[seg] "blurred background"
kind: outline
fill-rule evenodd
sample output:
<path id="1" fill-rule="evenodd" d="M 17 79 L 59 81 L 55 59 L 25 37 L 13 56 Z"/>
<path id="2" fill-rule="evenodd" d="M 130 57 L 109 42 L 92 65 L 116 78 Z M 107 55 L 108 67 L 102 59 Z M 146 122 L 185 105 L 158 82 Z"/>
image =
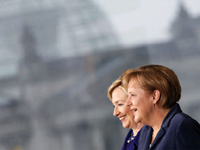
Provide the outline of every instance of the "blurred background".
<path id="1" fill-rule="evenodd" d="M 113 108 L 107 97 L 107 88 L 124 70 L 147 64 L 160 64 L 172 68 L 178 75 L 182 88 L 182 96 L 180 104 L 184 112 L 188 114 L 200 122 L 200 32 L 200 0 L 177 0 L 171 1 L 149 0 L 125 0 L 121 1 L 113 0 L 19 0 L 0 0 L 0 150 L 7 150 L 116 150 L 121 148 L 127 129 L 123 129 L 119 120 L 112 116 Z"/>

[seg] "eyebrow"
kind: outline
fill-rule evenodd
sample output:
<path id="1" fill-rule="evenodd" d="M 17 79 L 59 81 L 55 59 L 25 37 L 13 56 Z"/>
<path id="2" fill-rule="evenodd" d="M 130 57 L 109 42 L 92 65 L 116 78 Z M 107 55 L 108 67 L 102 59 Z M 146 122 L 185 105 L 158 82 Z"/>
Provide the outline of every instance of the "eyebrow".
<path id="1" fill-rule="evenodd" d="M 128 94 L 134 93 L 134 90 L 130 90 L 129 92 L 128 90 Z"/>
<path id="2" fill-rule="evenodd" d="M 125 102 L 124 100 L 117 100 L 114 102 L 112 103 L 119 103 L 120 101 Z"/>

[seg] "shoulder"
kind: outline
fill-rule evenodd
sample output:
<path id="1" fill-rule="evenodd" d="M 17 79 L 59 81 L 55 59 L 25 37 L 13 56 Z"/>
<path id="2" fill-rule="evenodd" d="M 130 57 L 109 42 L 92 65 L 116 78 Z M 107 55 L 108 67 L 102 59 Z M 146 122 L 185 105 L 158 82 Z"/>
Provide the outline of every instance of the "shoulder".
<path id="1" fill-rule="evenodd" d="M 165 132 L 165 136 L 163 138 L 166 143 L 173 143 L 174 141 L 174 146 L 175 146 L 177 150 L 189 150 L 200 149 L 200 126 L 198 122 L 194 119 L 181 111 L 179 106 L 177 105 L 174 107 L 173 107 L 171 111 L 166 118 L 163 123 L 162 128 Z"/>
<path id="2" fill-rule="evenodd" d="M 188 127 L 195 127 L 199 129 L 200 128 L 200 124 L 194 119 L 188 115 L 182 112 L 179 113 L 176 114 L 176 116 L 175 114 L 171 121 L 172 124 L 176 124 L 177 127 L 185 127 L 183 126 Z"/>
<path id="3" fill-rule="evenodd" d="M 175 128 L 176 139 L 177 147 L 180 147 L 182 149 L 186 148 L 191 149 L 200 148 L 200 142 L 199 144 L 200 138 L 200 124 L 194 119 L 188 115 L 183 113 L 179 113 L 175 115 L 172 120 L 172 124 L 171 128 Z"/>
<path id="4" fill-rule="evenodd" d="M 200 124 L 194 119 L 188 115 L 183 113 L 179 113 L 174 117 L 174 121 L 177 125 L 179 133 L 180 132 L 186 133 L 189 132 L 194 131 L 199 133 L 200 136 Z"/>
<path id="5" fill-rule="evenodd" d="M 166 129 L 168 135 L 170 135 L 171 139 L 175 139 L 175 144 L 177 149 L 184 150 L 188 149 L 192 150 L 196 149 L 200 149 L 200 126 L 198 122 L 199 121 L 197 121 L 188 115 L 182 112 L 177 112 L 179 113 L 176 113 L 170 118 L 169 125 Z"/>

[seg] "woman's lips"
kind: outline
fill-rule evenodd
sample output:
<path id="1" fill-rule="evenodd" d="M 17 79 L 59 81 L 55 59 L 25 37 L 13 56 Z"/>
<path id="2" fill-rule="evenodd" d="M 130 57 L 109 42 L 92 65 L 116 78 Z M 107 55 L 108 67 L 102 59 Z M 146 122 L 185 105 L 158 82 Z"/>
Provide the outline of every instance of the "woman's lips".
<path id="1" fill-rule="evenodd" d="M 121 117 L 119 117 L 119 120 L 122 122 L 124 122 L 125 118 L 125 116 Z"/>

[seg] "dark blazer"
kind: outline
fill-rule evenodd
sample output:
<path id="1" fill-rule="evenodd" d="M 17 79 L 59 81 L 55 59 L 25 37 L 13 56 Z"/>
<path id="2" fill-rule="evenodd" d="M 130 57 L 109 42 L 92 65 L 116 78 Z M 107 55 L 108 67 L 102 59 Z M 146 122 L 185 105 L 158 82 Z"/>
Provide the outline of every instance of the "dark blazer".
<path id="1" fill-rule="evenodd" d="M 130 141 L 130 143 L 127 142 L 129 139 L 131 135 L 132 131 L 132 128 L 128 133 L 126 137 L 123 145 L 121 150 L 138 150 L 138 144 L 140 133 L 141 132 L 138 132 L 134 139 L 135 140 Z"/>
<path id="2" fill-rule="evenodd" d="M 141 131 L 138 150 L 200 150 L 200 126 L 198 122 L 182 112 L 180 107 L 179 104 L 175 104 L 171 109 L 164 119 L 160 129 L 154 141 L 150 148 L 151 137 L 152 139 L 152 133 L 153 129 L 150 127 L 145 125 L 141 130 Z"/>

